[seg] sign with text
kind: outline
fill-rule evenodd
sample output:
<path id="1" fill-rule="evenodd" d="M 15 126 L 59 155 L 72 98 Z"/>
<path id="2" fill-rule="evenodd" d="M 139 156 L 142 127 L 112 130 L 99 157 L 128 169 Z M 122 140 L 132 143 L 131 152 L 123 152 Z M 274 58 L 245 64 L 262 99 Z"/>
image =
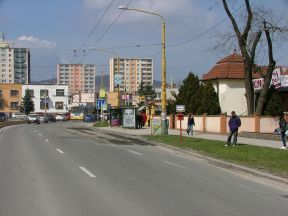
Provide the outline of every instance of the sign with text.
<path id="1" fill-rule="evenodd" d="M 185 105 L 176 105 L 176 112 L 180 112 L 181 113 L 185 112 Z"/>

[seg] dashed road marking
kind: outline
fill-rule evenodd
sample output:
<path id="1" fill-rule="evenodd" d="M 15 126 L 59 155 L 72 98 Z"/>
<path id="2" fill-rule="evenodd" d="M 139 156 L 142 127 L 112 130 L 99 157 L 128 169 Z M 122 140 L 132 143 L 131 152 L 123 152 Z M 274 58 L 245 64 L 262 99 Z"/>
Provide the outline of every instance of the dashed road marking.
<path id="1" fill-rule="evenodd" d="M 40 133 L 37 135 L 42 136 L 42 134 Z"/>
<path id="2" fill-rule="evenodd" d="M 58 152 L 62 154 L 64 154 L 64 153 L 61 149 L 57 149 Z"/>
<path id="3" fill-rule="evenodd" d="M 92 178 L 95 178 L 96 176 L 84 167 L 78 167 L 89 176 Z"/>
<path id="4" fill-rule="evenodd" d="M 128 150 L 128 151 L 137 155 L 143 156 L 144 155 L 140 153 L 132 150 Z"/>
<path id="5" fill-rule="evenodd" d="M 175 167 L 185 169 L 190 169 L 186 167 L 172 162 L 166 161 L 161 161 L 164 163 Z"/>
<path id="6" fill-rule="evenodd" d="M 47 139 L 45 139 L 45 142 L 49 143 L 51 142 Z"/>

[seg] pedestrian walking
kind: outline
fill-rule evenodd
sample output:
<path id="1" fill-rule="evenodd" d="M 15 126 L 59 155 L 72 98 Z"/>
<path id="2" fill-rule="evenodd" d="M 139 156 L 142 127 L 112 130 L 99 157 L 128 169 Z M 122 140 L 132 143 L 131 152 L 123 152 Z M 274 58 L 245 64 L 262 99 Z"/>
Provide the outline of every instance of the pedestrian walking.
<path id="1" fill-rule="evenodd" d="M 193 115 L 190 113 L 188 117 L 187 126 L 187 130 L 186 130 L 188 135 L 191 134 L 189 135 L 193 135 L 193 126 L 195 126 L 195 123 Z"/>
<path id="2" fill-rule="evenodd" d="M 145 111 L 144 110 L 141 114 L 142 118 L 142 127 L 144 127 L 147 120 L 147 116 Z"/>
<path id="3" fill-rule="evenodd" d="M 287 149 L 286 144 L 286 136 L 285 132 L 286 134 L 287 123 L 284 117 L 284 113 L 281 113 L 280 115 L 279 122 L 279 126 L 281 134 L 280 133 L 281 137 L 281 138 L 283 146 L 282 145 L 281 149 L 285 150 Z"/>
<path id="4" fill-rule="evenodd" d="M 225 146 L 230 146 L 231 144 L 231 140 L 233 136 L 232 146 L 236 146 L 237 142 L 238 133 L 238 129 L 241 125 L 241 119 L 236 115 L 235 111 L 232 111 L 231 114 L 231 116 L 228 123 L 230 131 L 229 129 L 229 132 L 227 142 Z"/>

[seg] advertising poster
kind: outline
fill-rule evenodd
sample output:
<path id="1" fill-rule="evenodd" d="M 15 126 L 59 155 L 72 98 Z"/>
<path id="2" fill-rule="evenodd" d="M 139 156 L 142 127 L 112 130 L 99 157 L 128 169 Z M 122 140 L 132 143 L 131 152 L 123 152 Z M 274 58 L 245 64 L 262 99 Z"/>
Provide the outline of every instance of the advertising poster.
<path id="1" fill-rule="evenodd" d="M 136 116 L 135 109 L 127 108 L 123 110 L 123 127 L 136 127 Z"/>
<path id="2" fill-rule="evenodd" d="M 161 133 L 161 119 L 159 118 L 153 118 L 152 121 L 152 126 L 154 135 L 160 135 Z"/>

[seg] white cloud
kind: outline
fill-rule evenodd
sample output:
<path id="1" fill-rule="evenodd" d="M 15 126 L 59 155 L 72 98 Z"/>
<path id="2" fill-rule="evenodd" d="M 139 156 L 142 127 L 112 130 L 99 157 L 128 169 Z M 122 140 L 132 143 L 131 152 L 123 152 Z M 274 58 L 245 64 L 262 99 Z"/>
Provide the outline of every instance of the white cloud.
<path id="1" fill-rule="evenodd" d="M 56 47 L 56 44 L 57 43 L 46 40 L 44 40 L 40 39 L 33 36 L 28 36 L 25 35 L 18 37 L 15 42 L 14 45 L 18 47 L 36 48 L 41 48 L 52 49 Z"/>

